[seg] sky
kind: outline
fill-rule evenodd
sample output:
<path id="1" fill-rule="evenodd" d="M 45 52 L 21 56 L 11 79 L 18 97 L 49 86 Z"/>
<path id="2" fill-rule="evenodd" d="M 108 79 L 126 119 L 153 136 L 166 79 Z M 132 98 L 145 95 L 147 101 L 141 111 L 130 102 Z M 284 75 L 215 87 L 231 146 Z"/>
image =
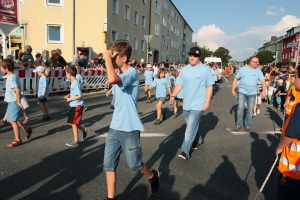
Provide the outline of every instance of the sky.
<path id="1" fill-rule="evenodd" d="M 193 35 L 192 40 L 200 46 L 205 46 L 213 51 L 222 46 L 230 50 L 230 55 L 232 56 L 232 60 L 242 61 L 251 56 L 267 41 L 270 41 L 272 35 L 277 37 L 285 35 L 287 30 L 296 26 L 300 26 L 300 0 L 205 0 L 172 0 L 172 1 L 193 31 Z"/>

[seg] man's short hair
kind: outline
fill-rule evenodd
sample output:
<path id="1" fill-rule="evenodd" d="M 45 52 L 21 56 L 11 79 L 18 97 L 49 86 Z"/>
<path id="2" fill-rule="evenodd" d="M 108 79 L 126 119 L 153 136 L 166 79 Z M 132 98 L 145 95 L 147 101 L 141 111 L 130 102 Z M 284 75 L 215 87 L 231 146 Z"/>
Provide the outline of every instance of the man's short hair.
<path id="1" fill-rule="evenodd" d="M 24 48 L 26 52 L 28 49 L 32 49 L 33 48 L 29 45 L 26 45 Z"/>
<path id="2" fill-rule="evenodd" d="M 118 56 L 122 57 L 124 56 L 128 57 L 127 58 L 125 62 L 128 62 L 132 52 L 132 48 L 130 44 L 127 40 L 116 40 L 110 44 L 108 48 L 108 50 L 114 51 L 118 52 Z"/>
<path id="3" fill-rule="evenodd" d="M 61 51 L 62 50 L 58 48 L 54 51 L 57 53 L 60 53 Z"/>
<path id="4" fill-rule="evenodd" d="M 6 58 L 6 59 L 11 60 L 12 60 L 13 62 L 14 58 L 12 55 L 8 55 Z"/>
<path id="5" fill-rule="evenodd" d="M 103 56 L 103 55 L 104 54 L 100 53 L 99 52 L 98 57 Z"/>
<path id="6" fill-rule="evenodd" d="M 81 52 L 79 55 L 83 55 L 85 54 Z"/>
<path id="7" fill-rule="evenodd" d="M 36 59 L 40 57 L 42 55 L 38 53 L 39 54 L 36 54 L 35 58 L 36 56 Z"/>
<path id="8" fill-rule="evenodd" d="M 4 60 L 0 61 L 0 67 L 1 65 L 4 69 L 8 69 L 8 71 L 13 72 L 14 70 L 14 64 L 13 60 L 9 59 L 2 59 Z"/>
<path id="9" fill-rule="evenodd" d="M 76 67 L 74 66 L 69 66 L 66 70 L 66 72 L 70 74 L 71 76 L 76 77 L 77 71 Z"/>
<path id="10" fill-rule="evenodd" d="M 258 58 L 257 59 L 259 58 L 255 56 L 251 56 L 249 59 L 250 63 L 254 58 Z"/>

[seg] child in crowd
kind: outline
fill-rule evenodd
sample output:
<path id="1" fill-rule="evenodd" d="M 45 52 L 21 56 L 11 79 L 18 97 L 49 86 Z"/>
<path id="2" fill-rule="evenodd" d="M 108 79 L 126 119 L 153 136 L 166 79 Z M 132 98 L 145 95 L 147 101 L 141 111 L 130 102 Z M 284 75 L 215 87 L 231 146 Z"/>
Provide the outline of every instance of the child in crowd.
<path id="1" fill-rule="evenodd" d="M 279 156 L 281 153 L 278 169 L 280 173 L 278 177 L 278 183 L 277 198 L 278 200 L 295 199 L 300 199 L 300 169 L 299 165 L 300 157 L 300 153 L 299 149 L 300 143 L 300 125 L 299 121 L 300 117 L 300 102 L 298 98 L 293 106 L 290 115 L 287 120 L 282 131 L 282 138 L 279 143 L 276 149 L 276 156 Z M 295 88 L 298 91 L 300 91 L 300 69 L 299 65 L 296 71 Z"/>
<path id="2" fill-rule="evenodd" d="M 47 99 L 49 95 L 49 83 L 48 79 L 45 75 L 45 67 L 41 66 L 39 66 L 32 72 L 37 72 L 38 76 L 40 76 L 39 82 L 38 93 L 38 101 L 37 103 L 43 113 L 43 118 L 41 119 L 46 120 L 51 119 L 48 106 L 47 103 Z"/>
<path id="3" fill-rule="evenodd" d="M 20 128 L 24 129 L 26 132 L 26 138 L 24 139 L 28 140 L 31 136 L 33 129 L 31 126 L 28 127 L 18 120 L 20 113 L 23 108 L 21 102 L 20 79 L 13 73 L 14 69 L 14 63 L 13 61 L 8 59 L 3 59 L 5 60 L 0 61 L 0 65 L 2 73 L 5 74 L 7 78 L 6 83 L 6 91 L 4 101 L 8 102 L 7 113 L 7 120 L 12 126 L 14 133 L 15 138 L 13 142 L 10 143 L 6 146 L 10 148 L 18 146 L 22 144 L 22 140 L 20 138 Z"/>
<path id="4" fill-rule="evenodd" d="M 170 83 L 171 88 L 173 88 L 175 83 L 175 78 L 172 72 L 170 72 L 168 73 L 170 78 L 169 77 Z"/>
<path id="5" fill-rule="evenodd" d="M 254 107 L 253 113 L 254 111 L 253 115 L 254 117 L 258 114 L 260 114 L 260 108 L 262 101 L 261 96 L 262 88 L 262 84 L 260 83 L 258 84 L 257 85 L 257 89 L 258 87 L 257 92 L 256 98 L 255 102 Z"/>
<path id="6" fill-rule="evenodd" d="M 68 143 L 65 144 L 68 146 L 73 147 L 77 147 L 79 143 L 78 134 L 78 128 L 83 132 L 82 136 L 82 140 L 85 140 L 89 131 L 89 129 L 81 126 L 80 123 L 82 116 L 84 101 L 82 95 L 81 85 L 79 83 L 76 79 L 77 70 L 76 67 L 71 66 L 73 67 L 68 67 L 66 70 L 66 77 L 71 80 L 70 94 L 66 95 L 64 98 L 69 104 L 71 108 L 71 110 L 68 118 L 67 123 L 72 126 L 74 138 L 74 140 Z"/>
<path id="7" fill-rule="evenodd" d="M 295 72 L 297 71 L 295 71 L 290 74 L 290 88 L 287 94 L 287 98 L 285 103 L 284 105 L 285 109 L 284 116 L 284 121 L 285 123 L 287 119 L 291 112 L 294 105 L 298 102 L 299 102 L 300 98 L 300 92 L 297 91 L 294 84 L 295 82 L 296 74 Z"/>
<path id="8" fill-rule="evenodd" d="M 76 77 L 75 77 L 78 82 L 80 85 L 81 87 L 84 83 L 84 82 L 80 73 L 80 69 L 78 64 L 74 64 L 74 68 L 75 66 L 77 71 Z M 64 114 L 69 115 L 71 109 L 70 105 L 66 113 Z M 85 112 L 87 110 L 87 106 L 84 105 L 83 108 L 83 112 Z M 67 83 L 71 84 L 71 80 L 69 79 L 67 79 L 66 82 L 69 82 Z"/>
<path id="9" fill-rule="evenodd" d="M 106 93 L 106 97 L 108 97 L 111 93 L 113 96 L 111 103 L 109 107 L 112 109 L 114 109 L 115 95 L 114 86 L 112 86 Z"/>
<path id="10" fill-rule="evenodd" d="M 168 92 L 171 96 L 171 91 L 169 82 L 165 77 L 165 73 L 163 69 L 160 69 L 158 72 L 157 77 L 149 88 L 150 91 L 153 87 L 156 87 L 156 99 L 157 103 L 156 104 L 157 114 L 157 118 L 155 122 L 154 121 L 154 125 L 158 125 L 160 124 L 162 120 L 166 120 L 167 114 L 167 110 L 163 110 L 162 108 L 162 104 L 164 104 L 166 100 L 167 93 L 166 90 L 168 90 Z M 161 115 L 163 116 L 161 121 Z"/>
<path id="11" fill-rule="evenodd" d="M 137 104 L 139 96 L 139 73 L 127 63 L 131 55 L 132 49 L 130 44 L 125 40 L 117 40 L 108 46 L 108 50 L 103 53 L 106 63 L 109 84 L 114 84 L 116 94 L 115 107 L 107 138 L 105 144 L 105 149 L 103 165 L 103 169 L 106 173 L 106 177 L 108 192 L 107 200 L 116 200 L 116 172 L 121 152 L 123 152 L 126 160 L 131 172 L 134 173 L 140 172 L 148 178 L 151 185 L 152 194 L 156 194 L 159 190 L 160 186 L 159 175 L 158 169 L 150 171 L 148 167 L 142 162 L 142 151 L 140 141 L 140 132 L 145 130 L 143 126 L 138 113 Z M 114 68 L 120 68 L 120 75 L 115 72 Z"/>
<path id="12" fill-rule="evenodd" d="M 268 87 L 267 90 L 267 103 L 271 106 L 273 106 L 272 102 L 272 98 L 275 91 L 274 85 L 273 82 L 270 82 Z"/>
<path id="13" fill-rule="evenodd" d="M 147 103 L 151 103 L 151 90 L 149 90 L 149 88 L 153 81 L 152 76 L 153 78 L 154 71 L 153 73 L 151 65 L 148 65 L 147 67 L 147 71 L 144 72 L 145 80 L 145 88 L 144 88 L 146 92 L 147 102 Z"/>
<path id="14" fill-rule="evenodd" d="M 281 100 L 281 95 L 285 92 L 284 89 L 283 85 L 283 81 L 282 79 L 278 79 L 277 82 L 277 88 L 274 94 L 276 98 L 276 101 L 278 105 L 278 109 L 282 109 L 282 104 L 283 102 Z"/>

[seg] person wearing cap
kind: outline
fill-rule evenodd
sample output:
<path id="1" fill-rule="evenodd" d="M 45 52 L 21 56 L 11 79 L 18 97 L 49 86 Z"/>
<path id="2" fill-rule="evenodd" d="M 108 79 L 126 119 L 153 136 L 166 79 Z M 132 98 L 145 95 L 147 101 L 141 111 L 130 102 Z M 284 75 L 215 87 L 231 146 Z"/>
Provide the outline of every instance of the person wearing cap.
<path id="1" fill-rule="evenodd" d="M 147 70 L 144 72 L 145 80 L 145 92 L 147 99 L 147 103 L 151 103 L 151 90 L 149 90 L 149 88 L 152 84 L 153 81 L 152 76 L 153 78 L 153 73 L 151 65 L 148 64 L 147 66 Z"/>
<path id="2" fill-rule="evenodd" d="M 87 67 L 87 63 L 85 59 L 84 60 L 85 56 L 84 53 L 80 53 L 79 55 L 78 64 L 81 69 L 86 69 Z"/>
<path id="3" fill-rule="evenodd" d="M 209 107 L 212 94 L 214 81 L 211 73 L 211 69 L 205 65 L 200 62 L 201 52 L 200 47 L 192 47 L 189 52 L 189 60 L 190 64 L 184 67 L 181 71 L 176 81 L 176 85 L 171 95 L 169 102 L 171 105 L 173 102 L 175 97 L 180 91 L 183 87 L 183 100 L 184 98 L 183 112 L 187 126 L 185 132 L 185 136 L 181 148 L 181 152 L 178 156 L 186 160 L 190 159 L 190 149 L 198 149 L 196 148 L 204 142 L 198 130 L 199 129 L 200 119 L 204 111 L 208 109 Z"/>
<path id="4" fill-rule="evenodd" d="M 49 95 L 49 83 L 48 79 L 45 75 L 45 67 L 41 66 L 39 66 L 32 72 L 37 72 L 38 76 L 40 76 L 39 80 L 38 93 L 38 101 L 37 103 L 40 108 L 43 112 L 44 115 L 43 115 L 42 119 L 45 120 L 51 119 L 48 106 L 47 105 L 47 99 Z"/>

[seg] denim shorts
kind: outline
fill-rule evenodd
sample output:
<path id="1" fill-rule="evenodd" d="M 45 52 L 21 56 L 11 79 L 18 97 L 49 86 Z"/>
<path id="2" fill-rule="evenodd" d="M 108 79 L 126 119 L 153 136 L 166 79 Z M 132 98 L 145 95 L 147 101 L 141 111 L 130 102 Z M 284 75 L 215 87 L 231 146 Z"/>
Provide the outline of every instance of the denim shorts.
<path id="1" fill-rule="evenodd" d="M 140 131 L 136 130 L 131 132 L 118 131 L 110 128 L 105 144 L 105 151 L 103 165 L 103 171 L 116 171 L 118 164 L 121 152 L 123 152 L 126 161 L 132 173 L 137 173 L 143 168 L 144 164 L 142 161 L 142 151 L 140 143 Z"/>
<path id="2" fill-rule="evenodd" d="M 7 113 L 7 119 L 13 122 L 16 122 L 18 119 L 20 115 L 21 109 L 21 108 L 17 103 L 16 101 L 12 102 L 8 102 Z"/>

